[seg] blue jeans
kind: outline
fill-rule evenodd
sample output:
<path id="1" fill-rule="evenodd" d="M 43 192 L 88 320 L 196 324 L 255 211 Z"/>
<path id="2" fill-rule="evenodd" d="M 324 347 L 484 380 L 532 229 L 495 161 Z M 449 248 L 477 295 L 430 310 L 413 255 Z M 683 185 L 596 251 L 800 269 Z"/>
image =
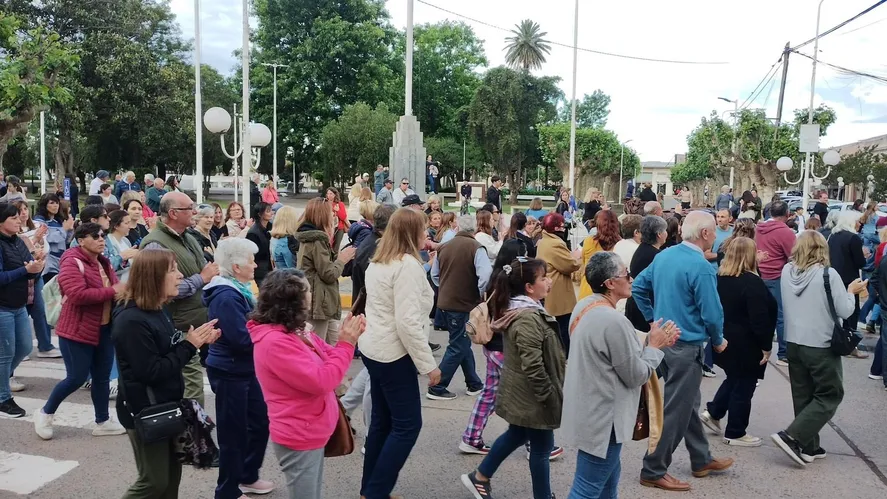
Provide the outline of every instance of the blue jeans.
<path id="1" fill-rule="evenodd" d="M 457 368 L 461 367 L 464 375 L 467 387 L 472 388 L 482 387 L 483 383 L 476 373 L 476 366 L 470 340 L 466 334 L 465 327 L 469 317 L 468 312 L 456 312 L 443 310 L 444 319 L 449 332 L 449 343 L 439 366 L 441 373 L 441 380 L 439 384 L 427 390 L 432 393 L 439 394 L 444 393 L 452 380 Z"/>
<path id="2" fill-rule="evenodd" d="M 51 342 L 51 331 L 46 319 L 46 314 L 44 300 L 42 296 L 42 290 L 44 286 L 43 280 L 39 278 L 35 279 L 34 304 L 26 306 L 28 315 L 32 318 L 33 324 L 34 332 L 38 345 L 38 351 L 43 352 L 49 352 L 55 348 Z"/>
<path id="3" fill-rule="evenodd" d="M 887 388 L 887 338 L 885 338 L 885 326 L 887 326 L 887 317 L 881 317 L 881 334 L 875 349 L 872 366 L 869 372 L 873 375 L 885 376 L 884 383 Z"/>
<path id="4" fill-rule="evenodd" d="M 578 451 L 576 471 L 572 488 L 567 499 L 616 499 L 618 495 L 618 484 L 621 473 L 621 463 L 620 459 L 622 444 L 616 442 L 615 435 L 612 431 L 606 458 L 602 459 L 580 450 Z"/>
<path id="5" fill-rule="evenodd" d="M 408 355 L 390 363 L 376 362 L 366 357 L 362 358 L 370 375 L 372 410 L 370 425 L 365 442 L 365 452 L 360 494 L 368 499 L 388 499 L 396 484 L 398 476 L 418 438 L 422 425 L 421 402 L 419 394 L 418 374 L 412 358 Z"/>
<path id="6" fill-rule="evenodd" d="M 255 375 L 233 375 L 218 369 L 207 367 L 206 371 L 212 389 L 216 396 L 216 415 L 219 449 L 219 473 L 215 495 L 215 499 L 236 499 L 243 496 L 238 484 L 251 484 L 259 480 L 259 471 L 262 465 L 269 437 L 269 422 L 266 405 L 261 388 Z"/>
<path id="7" fill-rule="evenodd" d="M 776 328 L 778 348 L 777 353 L 777 357 L 780 361 L 786 359 L 786 344 L 784 336 L 783 303 L 782 304 L 781 287 L 781 279 L 777 279 L 773 280 L 764 280 L 764 283 L 767 288 L 776 301 L 778 307 Z"/>
<path id="8" fill-rule="evenodd" d="M 9 379 L 16 368 L 21 362 L 32 350 L 31 328 L 25 306 L 14 309 L 0 307 L 0 402 L 5 402 L 12 397 L 9 385 Z"/>
<path id="9" fill-rule="evenodd" d="M 523 447 L 529 439 L 530 445 L 530 454 L 529 465 L 531 476 L 534 499 L 551 499 L 550 476 L 550 454 L 554 445 L 554 437 L 553 430 L 534 429 L 510 424 L 508 430 L 497 438 L 490 450 L 477 469 L 484 476 L 491 479 L 501 464 L 507 458 L 516 450 Z"/>
<path id="10" fill-rule="evenodd" d="M 437 193 L 436 188 L 435 177 L 431 175 L 427 175 L 428 184 L 430 192 L 435 194 Z"/>
<path id="11" fill-rule="evenodd" d="M 55 413 L 62 402 L 85 383 L 90 374 L 92 378 L 91 396 L 95 412 L 95 423 L 101 423 L 109 420 L 109 384 L 114 355 L 110 324 L 101 327 L 99 344 L 95 346 L 70 340 L 63 338 L 59 338 L 59 345 L 66 368 L 66 378 L 56 385 L 43 408 L 44 413 L 50 415 Z"/>
<path id="12" fill-rule="evenodd" d="M 868 297 L 866 301 L 860 309 L 859 321 L 871 323 L 877 323 L 880 318 L 880 306 L 879 302 L 875 297 L 875 287 L 876 283 L 870 282 L 867 287 L 868 293 Z M 869 314 L 870 312 L 872 317 L 867 321 Z M 870 276 L 864 278 L 868 279 Z"/>

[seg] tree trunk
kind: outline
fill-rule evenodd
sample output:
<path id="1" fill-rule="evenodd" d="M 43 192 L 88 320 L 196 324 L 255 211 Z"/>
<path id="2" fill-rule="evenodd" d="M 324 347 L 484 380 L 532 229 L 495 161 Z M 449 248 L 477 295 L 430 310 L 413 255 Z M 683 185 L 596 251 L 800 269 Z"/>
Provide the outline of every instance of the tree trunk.
<path id="1" fill-rule="evenodd" d="M 75 173 L 75 159 L 73 151 L 73 134 L 71 128 L 66 125 L 62 125 L 59 129 L 57 145 L 55 155 L 56 179 L 64 178 L 64 175 Z"/>

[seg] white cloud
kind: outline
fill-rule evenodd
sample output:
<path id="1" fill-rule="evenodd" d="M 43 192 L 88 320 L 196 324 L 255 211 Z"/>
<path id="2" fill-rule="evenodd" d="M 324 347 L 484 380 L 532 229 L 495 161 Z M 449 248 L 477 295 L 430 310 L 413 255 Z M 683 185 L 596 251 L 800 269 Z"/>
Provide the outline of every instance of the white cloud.
<path id="1" fill-rule="evenodd" d="M 706 66 L 666 64 L 633 61 L 580 52 L 578 62 L 578 96 L 600 88 L 612 96 L 609 125 L 623 140 L 633 139 L 632 145 L 644 160 L 669 160 L 686 149 L 686 138 L 702 117 L 713 111 L 730 111 L 734 106 L 716 99 L 721 96 L 744 101 L 778 57 L 787 40 L 795 44 L 814 37 L 817 4 L 808 0 L 749 0 L 743 1 L 677 0 L 670 2 L 640 0 L 633 2 L 580 2 L 579 47 L 646 57 L 706 61 L 730 61 L 730 65 Z M 887 123 L 853 123 L 887 115 L 887 85 L 849 79 L 822 66 L 818 69 L 816 106 L 823 101 L 835 108 L 839 118 L 823 144 L 847 143 L 887 132 Z M 572 44 L 574 0 L 548 0 L 542 4 L 529 0 L 427 0 L 432 4 L 508 29 L 527 17 L 539 23 L 552 41 Z M 827 62 L 862 71 L 881 73 L 886 70 L 879 56 L 887 44 L 887 32 L 883 23 L 848 33 L 887 14 L 884 7 L 820 41 L 820 57 Z M 235 63 L 232 51 L 240 47 L 241 0 L 204 0 L 202 17 L 204 60 L 227 73 Z M 793 110 L 809 104 L 810 60 L 793 54 L 786 86 L 785 116 L 791 118 Z M 823 31 L 870 6 L 871 0 L 849 0 L 824 3 L 821 22 Z M 541 73 L 562 77 L 561 88 L 571 94 L 572 49 L 555 46 Z M 505 32 L 466 20 L 485 43 L 486 52 L 492 66 L 504 63 Z M 749 107 L 766 107 L 768 116 L 775 116 L 780 73 Z M 193 36 L 193 0 L 171 0 L 186 36 Z M 435 22 L 456 17 L 416 1 L 414 19 L 416 23 Z M 386 1 L 396 27 L 406 26 L 406 0 Z M 811 55 L 812 43 L 801 50 Z"/>

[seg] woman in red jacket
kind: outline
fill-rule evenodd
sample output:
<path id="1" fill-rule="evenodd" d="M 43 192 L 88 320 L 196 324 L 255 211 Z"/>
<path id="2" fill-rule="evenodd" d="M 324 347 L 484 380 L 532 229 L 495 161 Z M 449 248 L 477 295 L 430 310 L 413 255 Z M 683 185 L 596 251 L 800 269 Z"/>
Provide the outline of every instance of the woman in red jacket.
<path id="1" fill-rule="evenodd" d="M 92 376 L 91 395 L 95 412 L 94 436 L 120 435 L 125 433 L 125 429 L 109 416 L 109 380 L 114 357 L 114 351 L 111 336 L 111 310 L 114 297 L 123 293 L 124 286 L 118 279 L 109 260 L 103 254 L 105 246 L 104 232 L 101 226 L 95 223 L 84 223 L 75 230 L 74 237 L 79 245 L 66 251 L 60 262 L 60 270 L 57 278 L 61 293 L 65 297 L 56 330 L 66 369 L 66 378 L 56 385 L 43 408 L 34 417 L 36 434 L 46 441 L 53 437 L 52 423 L 54 414 L 62 402 L 84 384 L 88 376 Z"/>
<path id="2" fill-rule="evenodd" d="M 337 254 L 339 250 L 343 236 L 350 226 L 347 215 L 347 210 L 345 204 L 341 201 L 339 193 L 337 189 L 333 187 L 329 187 L 326 192 L 326 199 L 330 204 L 332 208 L 332 212 L 335 218 L 335 231 L 333 249 L 333 255 Z"/>

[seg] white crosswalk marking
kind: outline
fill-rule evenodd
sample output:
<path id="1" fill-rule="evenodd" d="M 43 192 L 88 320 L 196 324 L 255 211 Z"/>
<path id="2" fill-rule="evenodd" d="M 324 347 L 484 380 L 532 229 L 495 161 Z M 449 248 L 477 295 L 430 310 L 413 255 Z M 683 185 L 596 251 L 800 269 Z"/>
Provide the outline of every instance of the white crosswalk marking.
<path id="1" fill-rule="evenodd" d="M 73 403 L 65 401 L 59 407 L 55 414 L 53 421 L 53 426 L 64 426 L 78 428 L 92 428 L 95 420 L 95 412 L 92 404 Z M 35 414 L 46 404 L 46 400 L 33 398 L 21 397 L 15 397 L 15 400 L 18 405 L 27 411 L 27 416 L 10 421 L 26 421 L 33 424 Z"/>
<path id="2" fill-rule="evenodd" d="M 72 470 L 80 464 L 76 461 L 56 460 L 47 457 L 24 454 L 12 453 L 0 451 L 0 491 L 6 491 L 23 495 L 30 494 L 46 484 L 58 478 Z"/>

